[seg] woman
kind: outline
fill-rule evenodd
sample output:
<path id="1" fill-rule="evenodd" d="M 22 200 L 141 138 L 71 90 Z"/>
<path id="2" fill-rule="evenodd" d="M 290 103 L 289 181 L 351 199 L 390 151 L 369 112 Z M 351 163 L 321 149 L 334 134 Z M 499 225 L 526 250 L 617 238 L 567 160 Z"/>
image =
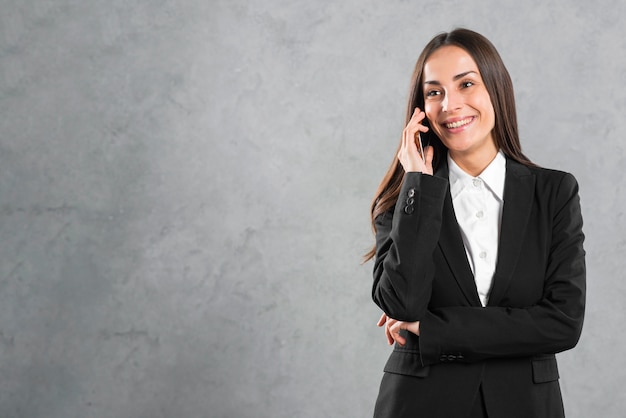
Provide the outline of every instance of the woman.
<path id="1" fill-rule="evenodd" d="M 481 35 L 463 28 L 434 37 L 420 55 L 413 75 L 405 126 L 397 155 L 378 189 L 370 212 L 377 242 L 366 258 L 375 258 L 373 299 L 384 312 L 378 324 L 384 327 L 389 344 L 396 343 L 385 368 L 375 409 L 375 417 L 430 417 L 552 418 L 564 416 L 555 353 L 575 347 L 581 334 L 585 300 L 585 268 L 582 225 L 577 182 L 571 174 L 537 167 L 522 153 L 518 135 L 513 88 L 509 74 L 494 46 Z"/>

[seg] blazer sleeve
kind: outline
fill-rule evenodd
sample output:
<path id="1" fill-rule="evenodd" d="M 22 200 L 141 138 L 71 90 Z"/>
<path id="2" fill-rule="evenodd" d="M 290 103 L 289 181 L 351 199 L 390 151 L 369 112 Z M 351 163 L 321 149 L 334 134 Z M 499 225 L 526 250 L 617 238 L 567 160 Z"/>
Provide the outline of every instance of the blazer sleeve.
<path id="1" fill-rule="evenodd" d="M 543 293 L 540 301 L 533 306 L 518 308 L 492 306 L 484 307 L 448 307 L 430 310 L 420 325 L 420 351 L 424 365 L 439 362 L 441 358 L 451 358 L 467 362 L 479 361 L 487 358 L 502 357 L 514 357 L 564 351 L 577 345 L 582 329 L 585 305 L 586 281 L 585 254 L 583 243 L 582 221 L 577 182 L 571 174 L 564 174 L 556 193 L 551 234 L 551 242 Z"/>
<path id="2" fill-rule="evenodd" d="M 433 253 L 438 241 L 442 220 L 443 203 L 449 182 L 445 179 L 415 172 L 410 172 L 405 174 L 400 193 L 393 212 L 386 212 L 375 219 L 376 231 L 376 249 L 372 295 L 374 301 L 387 315 L 395 319 L 406 321 L 414 321 L 424 318 L 430 298 L 434 274 Z"/>

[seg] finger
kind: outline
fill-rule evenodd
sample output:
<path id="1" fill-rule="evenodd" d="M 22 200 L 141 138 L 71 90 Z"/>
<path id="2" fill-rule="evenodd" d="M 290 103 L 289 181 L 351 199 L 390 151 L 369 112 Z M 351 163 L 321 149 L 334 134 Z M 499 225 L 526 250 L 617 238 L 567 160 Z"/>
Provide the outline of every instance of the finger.
<path id="1" fill-rule="evenodd" d="M 393 344 L 394 340 L 390 332 L 390 326 L 396 321 L 394 321 L 387 317 L 388 316 L 384 313 L 383 313 L 377 323 L 378 327 L 384 326 L 385 332 L 385 336 L 389 345 Z"/>
<path id="2" fill-rule="evenodd" d="M 419 118 L 425 116 L 424 112 L 418 107 L 416 107 L 412 115 L 412 119 L 417 118 Z"/>
<path id="3" fill-rule="evenodd" d="M 389 326 L 389 330 L 390 334 L 394 337 L 395 340 L 395 336 L 399 333 L 399 328 L 400 324 L 398 323 L 394 323 L 394 324 Z"/>
<path id="4" fill-rule="evenodd" d="M 434 156 L 434 148 L 430 145 L 425 148 L 425 160 L 426 164 L 432 167 L 432 163 Z"/>
<path id="5" fill-rule="evenodd" d="M 417 108 L 415 115 L 403 130 L 402 137 L 402 142 L 397 157 L 405 171 L 424 172 L 424 158 L 421 154 L 419 145 L 417 144 L 420 142 L 417 138 L 420 132 L 428 129 L 418 122 L 415 122 L 417 117 L 420 121 L 425 116 L 423 112 L 418 112 Z"/>
<path id="6" fill-rule="evenodd" d="M 424 112 L 419 113 L 414 115 L 409 122 L 405 128 L 403 133 L 407 136 L 403 136 L 403 139 L 408 139 L 413 142 L 418 143 L 418 134 L 422 132 L 424 133 L 429 131 L 429 127 L 422 124 L 422 122 L 426 116 Z"/>
<path id="7" fill-rule="evenodd" d="M 400 146 L 398 153 L 398 159 L 402 160 L 402 158 L 405 148 L 406 150 L 407 134 L 407 128 L 405 128 L 402 133 L 402 138 Z"/>
<path id="8" fill-rule="evenodd" d="M 409 122 L 411 125 L 411 123 L 416 125 L 421 123 L 421 122 L 426 116 L 425 112 L 422 111 L 418 108 L 416 108 Z"/>
<path id="9" fill-rule="evenodd" d="M 385 332 L 385 333 L 387 340 L 388 344 L 391 345 L 394 343 L 394 339 L 393 336 L 390 331 L 388 327 L 386 327 Z"/>
<path id="10" fill-rule="evenodd" d="M 406 342 L 406 340 L 400 333 L 401 329 L 401 325 L 402 324 L 398 323 L 393 328 L 391 333 L 393 338 L 396 342 L 402 346 L 404 346 Z"/>
<path id="11" fill-rule="evenodd" d="M 388 317 L 387 316 L 387 320 L 385 324 L 385 332 L 387 339 L 388 343 L 391 345 L 395 342 L 394 335 L 393 336 L 392 328 L 398 321 L 392 318 Z"/>
<path id="12" fill-rule="evenodd" d="M 398 157 L 400 161 L 404 163 L 411 158 L 412 153 L 416 151 L 416 147 L 414 137 L 415 131 L 407 127 L 403 132 L 402 146 L 401 146 Z"/>

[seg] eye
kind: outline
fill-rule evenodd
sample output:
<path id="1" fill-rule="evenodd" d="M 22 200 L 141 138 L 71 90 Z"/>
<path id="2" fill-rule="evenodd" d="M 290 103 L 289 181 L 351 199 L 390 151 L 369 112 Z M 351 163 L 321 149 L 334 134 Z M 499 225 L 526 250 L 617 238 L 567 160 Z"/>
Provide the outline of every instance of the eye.
<path id="1" fill-rule="evenodd" d="M 428 99 L 433 99 L 441 95 L 441 92 L 438 90 L 429 90 L 425 92 L 425 97 Z"/>
<path id="2" fill-rule="evenodd" d="M 472 81 L 465 81 L 461 83 L 461 88 L 466 88 L 470 87 L 474 85 L 474 82 Z"/>

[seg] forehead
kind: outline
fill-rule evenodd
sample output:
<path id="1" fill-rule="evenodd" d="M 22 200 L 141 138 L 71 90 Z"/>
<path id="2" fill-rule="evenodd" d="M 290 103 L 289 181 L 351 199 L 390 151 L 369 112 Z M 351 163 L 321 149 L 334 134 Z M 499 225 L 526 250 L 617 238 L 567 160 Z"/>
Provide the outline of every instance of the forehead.
<path id="1" fill-rule="evenodd" d="M 440 48 L 433 52 L 426 61 L 424 67 L 424 75 L 423 79 L 426 81 L 448 81 L 452 79 L 457 75 L 472 71 L 479 73 L 477 65 L 469 53 L 465 50 L 456 46 L 448 45 Z"/>

